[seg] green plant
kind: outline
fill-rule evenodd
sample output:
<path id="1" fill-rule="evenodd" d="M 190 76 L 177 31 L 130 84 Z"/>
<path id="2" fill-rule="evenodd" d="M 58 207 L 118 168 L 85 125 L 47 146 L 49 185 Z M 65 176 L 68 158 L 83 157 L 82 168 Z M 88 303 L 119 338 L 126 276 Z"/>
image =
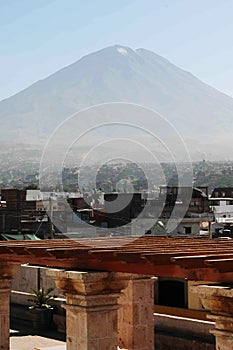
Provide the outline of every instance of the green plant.
<path id="1" fill-rule="evenodd" d="M 33 293 L 31 295 L 32 299 L 29 299 L 29 301 L 33 302 L 34 305 L 29 308 L 47 309 L 52 307 L 49 305 L 49 301 L 50 301 L 55 298 L 49 294 L 55 289 L 51 287 L 47 289 L 42 288 L 38 290 L 32 289 L 31 289 Z"/>

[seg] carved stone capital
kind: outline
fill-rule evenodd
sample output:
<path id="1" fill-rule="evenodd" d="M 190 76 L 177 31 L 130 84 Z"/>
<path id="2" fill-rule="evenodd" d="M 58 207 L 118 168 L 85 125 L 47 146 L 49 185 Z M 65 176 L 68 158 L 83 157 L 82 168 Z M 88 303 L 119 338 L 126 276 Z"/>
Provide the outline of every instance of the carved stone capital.
<path id="1" fill-rule="evenodd" d="M 92 295 L 104 293 L 119 293 L 123 289 L 127 287 L 129 279 L 128 274 L 121 273 L 105 272 L 83 272 L 53 269 L 50 269 L 46 272 L 48 276 L 54 279 L 57 287 L 62 290 L 64 294 Z"/>
<path id="2" fill-rule="evenodd" d="M 211 311 L 211 313 L 214 313 L 222 315 L 233 315 L 233 289 L 231 286 L 217 285 L 196 285 L 191 287 L 191 291 L 198 294 L 201 299 L 204 308 Z"/>

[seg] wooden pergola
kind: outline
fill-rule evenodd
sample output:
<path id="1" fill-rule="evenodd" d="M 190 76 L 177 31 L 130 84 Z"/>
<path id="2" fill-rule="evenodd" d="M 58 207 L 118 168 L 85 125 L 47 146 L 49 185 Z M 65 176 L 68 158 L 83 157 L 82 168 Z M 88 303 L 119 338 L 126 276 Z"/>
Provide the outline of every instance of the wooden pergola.
<path id="1" fill-rule="evenodd" d="M 210 316 L 215 322 L 215 329 L 212 331 L 216 338 L 216 350 L 228 350 L 233 348 L 233 291 L 232 287 L 233 279 L 233 240 L 194 238 L 180 238 L 143 236 L 141 237 L 124 237 L 73 239 L 60 239 L 37 241 L 8 241 L 0 242 L 0 349 L 9 350 L 9 303 L 11 283 L 16 269 L 21 264 L 39 265 L 49 267 L 48 275 L 54 279 L 57 287 L 61 289 L 66 298 L 67 350 L 87 350 L 92 348 L 100 350 L 109 349 L 116 349 L 119 344 L 124 348 L 132 350 L 154 350 L 153 291 L 154 283 L 150 276 L 163 276 L 202 281 L 202 285 L 192 287 L 194 292 L 198 293 L 205 308 L 210 311 Z M 203 285 L 203 281 L 215 283 L 215 285 Z M 138 310 L 142 310 L 140 317 L 136 317 Z M 119 312 L 119 304 L 124 305 Z M 125 294 L 120 292 L 125 289 Z"/>
<path id="2" fill-rule="evenodd" d="M 150 236 L 137 237 L 95 238 L 74 240 L 70 239 L 66 239 L 35 241 L 14 241 L 0 242 L 0 261 L 6 261 L 24 264 L 26 263 L 51 267 L 68 268 L 80 270 L 90 270 L 133 273 L 147 275 L 177 277 L 192 280 L 233 283 L 233 240 L 227 240 L 219 239 L 213 240 L 202 238 L 174 238 Z"/>

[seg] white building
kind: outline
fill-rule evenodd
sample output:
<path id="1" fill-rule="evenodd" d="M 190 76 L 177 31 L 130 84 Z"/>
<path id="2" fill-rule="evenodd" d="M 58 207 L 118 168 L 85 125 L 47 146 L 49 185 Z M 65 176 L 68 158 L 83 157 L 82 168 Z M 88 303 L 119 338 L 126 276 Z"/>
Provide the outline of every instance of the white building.
<path id="1" fill-rule="evenodd" d="M 210 198 L 210 205 L 213 211 L 215 219 L 215 222 L 221 224 L 233 224 L 233 197 L 213 197 L 215 198 Z"/>

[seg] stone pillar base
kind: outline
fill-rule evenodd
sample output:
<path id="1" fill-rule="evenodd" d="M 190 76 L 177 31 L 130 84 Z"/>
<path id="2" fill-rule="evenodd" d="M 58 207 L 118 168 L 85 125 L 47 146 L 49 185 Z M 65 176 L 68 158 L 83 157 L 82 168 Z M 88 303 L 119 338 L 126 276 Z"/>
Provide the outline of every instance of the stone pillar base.
<path id="1" fill-rule="evenodd" d="M 118 303 L 118 299 L 122 290 L 127 286 L 128 281 L 122 273 L 98 272 L 82 272 L 58 270 L 48 270 L 47 274 L 55 280 L 57 287 L 61 289 L 66 296 L 66 320 L 67 350 L 117 350 L 118 340 L 118 322 L 117 311 L 119 307 Z"/>
<path id="2" fill-rule="evenodd" d="M 215 336 L 216 340 L 216 349 L 227 350 L 233 348 L 233 319 L 232 317 L 216 315 L 214 314 L 210 314 L 206 316 L 208 317 L 206 318 L 213 320 L 215 323 L 215 329 L 212 329 L 210 332 Z"/>
<path id="3" fill-rule="evenodd" d="M 18 265 L 7 263 L 1 262 L 0 265 L 0 349 L 3 350 L 9 350 L 9 346 L 10 324 L 10 301 L 11 285 L 14 274 L 16 273 L 19 267 Z"/>
<path id="4" fill-rule="evenodd" d="M 154 316 L 153 318 L 154 310 L 154 284 L 155 278 L 151 278 L 150 276 L 134 275 L 129 275 L 129 284 L 120 298 L 119 302 L 122 306 L 118 312 L 119 322 L 118 320 L 119 334 L 118 338 L 119 340 L 119 347 L 134 350 L 154 350 Z"/>
<path id="5" fill-rule="evenodd" d="M 215 322 L 215 329 L 209 331 L 216 337 L 216 350 L 228 350 L 233 349 L 233 289 L 231 286 L 211 285 L 197 285 L 192 287 L 191 286 L 192 291 L 200 296 L 202 303 L 205 308 L 211 312 L 207 317 Z"/>
<path id="6" fill-rule="evenodd" d="M 67 302 L 65 306 L 67 314 L 67 341 L 69 344 L 66 349 L 84 350 L 89 349 L 97 350 L 110 349 L 117 349 L 117 312 L 118 308 L 117 301 L 119 294 L 110 295 L 96 294 L 98 295 L 84 296 L 78 296 L 67 295 Z"/>

